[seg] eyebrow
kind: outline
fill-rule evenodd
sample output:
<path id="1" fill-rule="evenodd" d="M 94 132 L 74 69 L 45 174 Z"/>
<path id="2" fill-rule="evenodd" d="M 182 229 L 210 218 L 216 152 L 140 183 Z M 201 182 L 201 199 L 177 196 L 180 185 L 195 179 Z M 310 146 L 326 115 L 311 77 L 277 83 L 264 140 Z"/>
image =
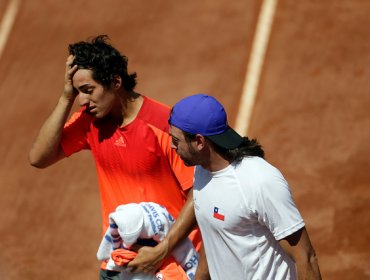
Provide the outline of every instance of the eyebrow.
<path id="1" fill-rule="evenodd" d="M 82 91 L 88 89 L 95 86 L 92 85 L 90 84 L 85 84 L 83 85 L 77 88 Z"/>
<path id="2" fill-rule="evenodd" d="M 169 133 L 169 134 L 174 140 L 179 141 L 180 139 L 173 135 L 174 134 Z"/>

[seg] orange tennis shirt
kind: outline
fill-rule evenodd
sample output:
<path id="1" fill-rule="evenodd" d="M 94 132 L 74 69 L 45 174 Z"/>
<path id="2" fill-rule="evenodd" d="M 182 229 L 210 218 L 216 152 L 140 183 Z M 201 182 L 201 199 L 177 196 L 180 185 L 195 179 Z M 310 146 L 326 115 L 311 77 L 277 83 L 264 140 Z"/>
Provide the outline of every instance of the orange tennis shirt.
<path id="1" fill-rule="evenodd" d="M 123 127 L 119 127 L 107 117 L 101 119 L 97 119 L 82 111 L 74 113 L 65 126 L 61 143 L 65 155 L 69 156 L 83 149 L 90 149 L 95 160 L 99 182 L 102 207 L 103 233 L 108 226 L 109 215 L 118 205 L 130 203 L 149 202 L 155 202 L 164 206 L 176 219 L 186 199 L 186 191 L 193 185 L 193 168 L 186 167 L 176 153 L 170 146 L 170 140 L 168 120 L 171 108 L 144 96 L 144 102 L 135 120 Z"/>

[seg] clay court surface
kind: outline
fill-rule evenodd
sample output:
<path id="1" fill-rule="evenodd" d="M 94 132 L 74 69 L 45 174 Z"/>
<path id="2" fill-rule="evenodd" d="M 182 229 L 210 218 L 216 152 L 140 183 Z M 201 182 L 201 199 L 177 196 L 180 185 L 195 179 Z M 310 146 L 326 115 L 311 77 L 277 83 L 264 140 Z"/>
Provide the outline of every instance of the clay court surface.
<path id="1" fill-rule="evenodd" d="M 0 280 L 35 279 L 97 279 L 99 264 L 95 257 L 102 233 L 98 190 L 94 164 L 90 153 L 84 152 L 44 170 L 38 170 L 28 165 L 28 151 L 39 128 L 56 103 L 63 86 L 63 77 L 68 44 L 99 34 L 108 34 L 113 45 L 129 57 L 129 70 L 137 72 L 139 92 L 170 105 L 188 95 L 202 92 L 214 95 L 224 104 L 229 114 L 230 123 L 234 125 L 240 112 L 238 112 L 262 1 L 226 0 L 187 1 L 159 0 L 154 1 L 130 0 L 83 1 L 23 0 L 19 4 L 15 18 L 0 59 L 1 164 L 0 175 Z M 280 169 L 290 183 L 294 198 L 304 218 L 312 241 L 318 255 L 323 279 L 331 280 L 370 279 L 370 93 L 370 1 L 347 0 L 308 1 L 278 0 L 249 126 L 248 136 L 259 140 L 264 147 L 268 160 Z M 5 17 L 8 5 L 14 0 L 0 0 L 0 21 Z"/>

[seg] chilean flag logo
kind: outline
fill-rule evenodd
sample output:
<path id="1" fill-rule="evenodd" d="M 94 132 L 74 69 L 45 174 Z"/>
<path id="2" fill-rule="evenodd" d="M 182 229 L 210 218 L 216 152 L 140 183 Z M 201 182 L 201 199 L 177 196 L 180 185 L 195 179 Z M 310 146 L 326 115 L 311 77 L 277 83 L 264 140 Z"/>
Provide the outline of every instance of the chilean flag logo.
<path id="1" fill-rule="evenodd" d="M 222 212 L 218 207 L 214 207 L 213 217 L 222 221 L 224 221 L 225 217 L 222 213 Z"/>

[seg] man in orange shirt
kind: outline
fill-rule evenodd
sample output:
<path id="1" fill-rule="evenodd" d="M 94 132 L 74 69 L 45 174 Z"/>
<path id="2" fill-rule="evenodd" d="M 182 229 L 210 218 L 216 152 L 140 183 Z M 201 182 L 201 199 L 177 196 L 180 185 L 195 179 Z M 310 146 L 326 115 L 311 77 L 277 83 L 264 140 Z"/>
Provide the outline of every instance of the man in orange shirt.
<path id="1" fill-rule="evenodd" d="M 66 62 L 65 81 L 64 89 L 55 108 L 42 126 L 29 153 L 29 161 L 34 167 L 45 168 L 66 157 L 85 149 L 91 150 L 96 164 L 101 196 L 103 225 L 103 233 L 108 226 L 108 216 L 118 205 L 151 201 L 164 206 L 176 218 L 186 200 L 188 190 L 193 186 L 193 168 L 186 167 L 170 145 L 168 118 L 170 114 L 170 108 L 134 91 L 136 84 L 136 73 L 129 74 L 127 70 L 127 58 L 106 42 L 109 37 L 101 35 L 88 42 L 82 41 L 69 46 L 69 55 Z M 107 272 L 102 264 L 100 279 L 119 279 L 117 273 Z M 67 120 L 76 97 L 82 108 Z M 190 237 L 199 249 L 200 234 L 195 230 Z"/>

